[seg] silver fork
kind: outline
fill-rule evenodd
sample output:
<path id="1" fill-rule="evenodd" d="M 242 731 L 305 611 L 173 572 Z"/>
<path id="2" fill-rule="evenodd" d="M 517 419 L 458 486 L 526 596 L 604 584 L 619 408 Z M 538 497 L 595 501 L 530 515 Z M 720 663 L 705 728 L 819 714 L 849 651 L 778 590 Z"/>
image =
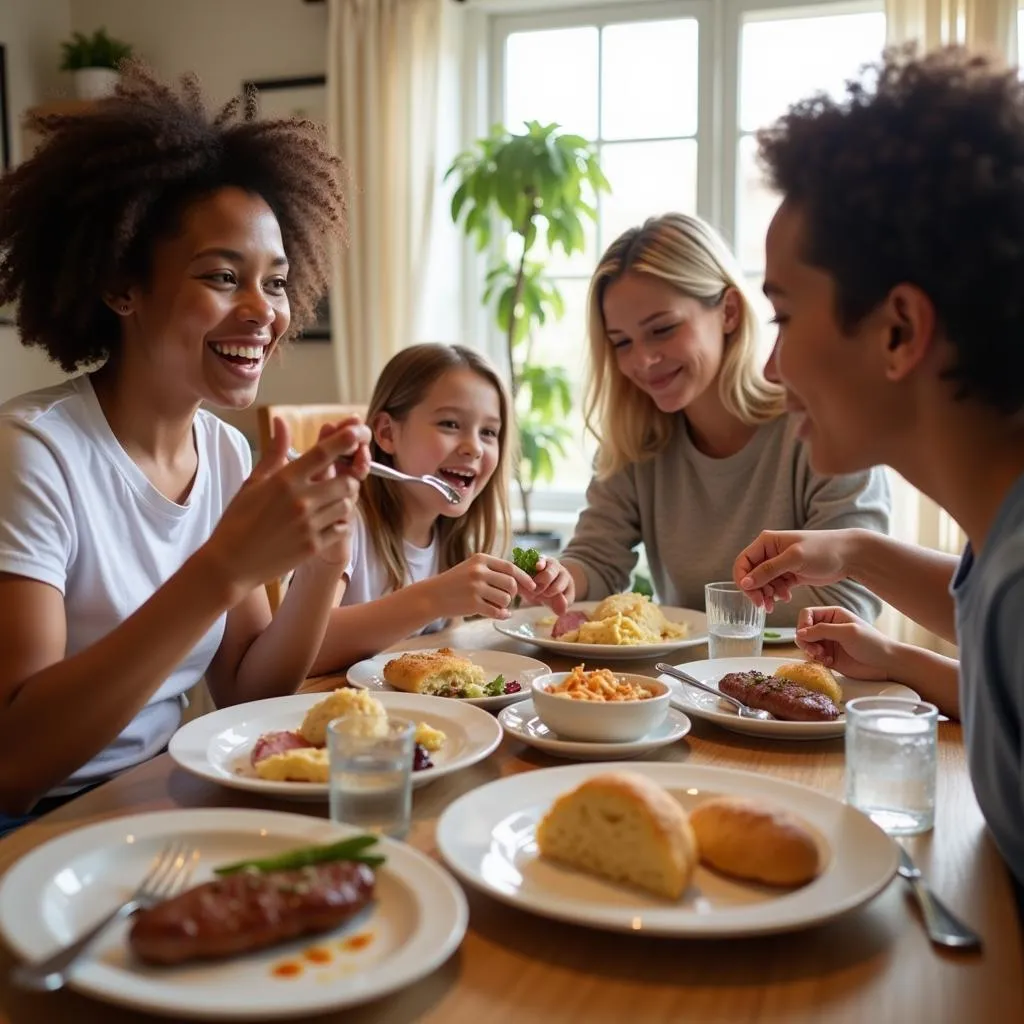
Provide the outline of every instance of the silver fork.
<path id="1" fill-rule="evenodd" d="M 897 843 L 900 861 L 897 872 L 909 882 L 919 905 L 924 923 L 930 939 L 937 945 L 956 948 L 980 948 L 982 944 L 980 936 L 955 916 L 932 891 L 924 880 L 921 872 L 904 848 Z"/>
<path id="2" fill-rule="evenodd" d="M 371 461 L 369 471 L 370 475 L 401 482 L 425 484 L 437 490 L 451 504 L 456 506 L 463 499 L 457 489 L 440 478 L 429 474 L 421 476 L 417 476 L 404 473 L 382 463 Z M 295 448 L 290 448 L 288 452 L 289 460 L 294 461 L 302 456 Z"/>
<path id="3" fill-rule="evenodd" d="M 140 909 L 146 908 L 176 895 L 182 891 L 190 879 L 200 852 L 181 842 L 174 842 L 165 847 L 156 857 L 150 870 L 127 900 L 72 943 L 39 962 L 17 965 L 11 972 L 11 980 L 21 987 L 36 991 L 54 991 L 64 986 L 75 962 L 107 927 L 117 921 L 128 918 Z"/>
<path id="4" fill-rule="evenodd" d="M 768 711 L 752 708 L 737 699 L 723 693 L 716 688 L 709 685 L 681 670 L 665 663 L 657 663 L 655 667 L 659 672 L 670 676 L 682 682 L 705 691 L 729 703 L 735 707 L 739 717 L 764 721 L 775 719 Z"/>

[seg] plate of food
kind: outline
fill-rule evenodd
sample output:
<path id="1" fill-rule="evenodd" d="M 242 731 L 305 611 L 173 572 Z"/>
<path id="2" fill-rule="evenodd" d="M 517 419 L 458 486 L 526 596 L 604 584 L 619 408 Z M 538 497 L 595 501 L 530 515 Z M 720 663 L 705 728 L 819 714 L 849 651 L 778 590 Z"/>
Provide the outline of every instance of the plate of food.
<path id="1" fill-rule="evenodd" d="M 467 925 L 467 905 L 461 889 L 443 869 L 408 844 L 359 835 L 355 829 L 313 817 L 264 810 L 218 809 L 174 810 L 115 818 L 66 833 L 28 853 L 6 873 L 0 892 L 0 927 L 8 944 L 21 959 L 35 962 L 63 947 L 126 900 L 173 842 L 192 868 L 186 891 L 108 928 L 82 958 L 68 985 L 96 999 L 177 1019 L 270 1020 L 323 1013 L 366 1002 L 409 985 L 442 964 L 460 944 Z M 247 870 L 224 871 L 243 862 Z"/>
<path id="2" fill-rule="evenodd" d="M 771 712 L 773 719 L 740 718 L 733 706 L 711 694 L 664 674 L 658 677 L 673 689 L 672 704 L 690 714 L 739 733 L 783 739 L 823 739 L 841 737 L 845 732 L 845 702 L 858 697 L 885 696 L 921 699 L 914 690 L 895 682 L 852 679 L 813 662 L 760 657 L 756 658 L 724 658 L 684 663 L 678 667 L 702 682 L 754 708 Z"/>
<path id="3" fill-rule="evenodd" d="M 707 643 L 706 615 L 702 612 L 653 604 L 644 594 L 627 593 L 613 595 L 599 602 L 578 602 L 558 618 L 543 608 L 521 609 L 505 621 L 495 621 L 494 627 L 505 635 L 569 657 L 623 660 L 657 658 L 671 651 Z"/>
<path id="4" fill-rule="evenodd" d="M 475 789 L 450 804 L 438 822 L 437 843 L 443 859 L 460 879 L 497 899 L 535 914 L 604 930 L 676 937 L 739 937 L 784 932 L 815 925 L 858 907 L 878 894 L 896 874 L 897 846 L 866 815 L 818 791 L 760 774 L 668 762 L 635 762 L 622 771 L 601 764 L 566 766 L 516 774 Z"/>
<path id="5" fill-rule="evenodd" d="M 373 694 L 363 689 L 341 688 L 330 694 L 308 693 L 256 701 L 225 708 L 194 719 L 174 733 L 169 746 L 170 756 L 185 770 L 231 788 L 253 791 L 277 798 L 326 801 L 328 797 L 329 757 L 325 746 L 327 723 L 345 714 L 367 715 L 369 728 L 391 714 L 417 722 L 412 782 L 415 788 L 484 759 L 498 746 L 503 732 L 493 717 L 483 710 L 441 698 L 390 692 Z"/>
<path id="6" fill-rule="evenodd" d="M 646 734 L 637 739 L 618 742 L 600 742 L 565 739 L 548 726 L 539 715 L 532 700 L 524 700 L 501 710 L 496 718 L 508 736 L 525 744 L 555 756 L 571 760 L 592 761 L 607 761 L 639 757 L 676 742 L 690 732 L 691 722 L 685 714 L 675 708 L 669 708 L 665 719 Z"/>
<path id="7" fill-rule="evenodd" d="M 531 658 L 499 651 L 438 648 L 383 653 L 358 663 L 348 670 L 347 677 L 351 686 L 383 691 L 397 690 L 410 693 L 431 695 L 492 711 L 528 697 L 533 679 L 551 672 L 548 666 Z"/>

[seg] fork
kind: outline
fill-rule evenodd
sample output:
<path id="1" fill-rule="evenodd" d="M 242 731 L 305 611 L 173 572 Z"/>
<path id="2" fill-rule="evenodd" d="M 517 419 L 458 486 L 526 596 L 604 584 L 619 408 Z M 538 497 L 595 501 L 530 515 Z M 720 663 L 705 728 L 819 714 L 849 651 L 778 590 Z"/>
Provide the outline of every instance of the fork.
<path id="1" fill-rule="evenodd" d="M 707 692 L 722 700 L 726 701 L 735 707 L 739 717 L 763 721 L 774 720 L 773 716 L 767 711 L 752 708 L 737 699 L 723 693 L 716 688 L 709 685 L 681 670 L 665 663 L 657 663 L 655 667 L 657 671 L 670 676 L 678 680 Z"/>
<path id="2" fill-rule="evenodd" d="M 921 872 L 904 848 L 897 843 L 900 861 L 897 872 L 909 882 L 919 905 L 926 929 L 932 942 L 941 946 L 959 948 L 981 948 L 982 938 L 953 914 L 932 891 L 924 880 Z"/>
<path id="3" fill-rule="evenodd" d="M 21 987 L 36 991 L 56 991 L 64 986 L 76 961 L 105 929 L 116 921 L 127 919 L 137 911 L 154 905 L 179 894 L 191 878 L 199 853 L 198 849 L 191 849 L 183 842 L 174 842 L 165 847 L 156 857 L 151 868 L 128 899 L 76 940 L 40 961 L 16 966 L 11 973 L 11 980 Z"/>
<path id="4" fill-rule="evenodd" d="M 450 504 L 455 505 L 459 504 L 462 498 L 457 489 L 438 477 L 430 474 L 419 476 L 407 474 L 382 463 L 371 461 L 369 469 L 370 475 L 401 482 L 418 483 L 427 485 L 439 492 Z M 302 456 L 295 448 L 288 448 L 288 460 L 294 461 Z"/>

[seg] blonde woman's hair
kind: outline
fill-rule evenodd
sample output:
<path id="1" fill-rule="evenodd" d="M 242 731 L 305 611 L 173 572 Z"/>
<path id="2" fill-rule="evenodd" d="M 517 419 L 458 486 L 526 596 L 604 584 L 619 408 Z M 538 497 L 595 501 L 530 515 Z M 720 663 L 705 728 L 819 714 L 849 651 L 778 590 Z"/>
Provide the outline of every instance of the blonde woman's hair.
<path id="1" fill-rule="evenodd" d="M 588 329 L 590 354 L 585 409 L 586 425 L 600 444 L 595 468 L 599 479 L 612 475 L 629 464 L 647 460 L 665 448 L 676 428 L 678 414 L 664 413 L 619 370 L 605 328 L 603 301 L 607 287 L 627 273 L 651 274 L 708 308 L 717 307 L 730 287 L 738 293 L 741 308 L 738 326 L 725 338 L 725 351 L 717 380 L 720 397 L 726 409 L 746 424 L 757 425 L 773 420 L 784 412 L 784 390 L 766 379 L 758 358 L 759 329 L 756 311 L 735 258 L 717 232 L 699 218 L 671 212 L 624 232 L 608 247 L 592 277 L 588 297 Z"/>
<path id="2" fill-rule="evenodd" d="M 394 461 L 376 442 L 375 422 L 381 413 L 388 413 L 393 420 L 404 421 L 412 409 L 423 401 L 433 384 L 447 371 L 469 369 L 493 385 L 499 397 L 501 419 L 498 462 L 491 477 L 465 514 L 455 519 L 439 515 L 435 528 L 440 551 L 440 569 L 447 570 L 476 552 L 505 553 L 510 542 L 509 467 L 510 402 L 503 380 L 488 360 L 477 351 L 458 345 L 423 343 L 404 348 L 387 363 L 377 381 L 367 412 L 367 421 L 375 435 L 370 447 L 373 459 L 391 465 Z M 367 477 L 360 490 L 360 505 L 369 536 L 386 569 L 390 590 L 398 590 L 405 584 L 408 573 L 403 544 L 403 522 L 402 485 L 376 477 Z"/>

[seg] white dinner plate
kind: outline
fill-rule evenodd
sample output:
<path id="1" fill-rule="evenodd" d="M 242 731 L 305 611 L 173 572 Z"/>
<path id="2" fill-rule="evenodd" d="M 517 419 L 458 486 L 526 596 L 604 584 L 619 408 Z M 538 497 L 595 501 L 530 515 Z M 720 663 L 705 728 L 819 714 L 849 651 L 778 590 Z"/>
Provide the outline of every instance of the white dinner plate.
<path id="1" fill-rule="evenodd" d="M 765 627 L 763 635 L 763 644 L 768 645 L 792 645 L 796 643 L 796 627 L 769 626 Z"/>
<path id="2" fill-rule="evenodd" d="M 727 703 L 710 694 L 662 674 L 658 679 L 672 688 L 671 704 L 693 716 L 705 719 L 737 733 L 789 740 L 811 740 L 842 737 L 845 732 L 845 713 L 832 722 L 805 722 L 740 718 Z M 717 688 L 718 682 L 726 673 L 755 670 L 770 674 L 783 665 L 801 659 L 761 658 L 727 658 L 690 662 L 676 666 L 699 680 Z M 868 696 L 885 696 L 921 699 L 914 690 L 896 682 L 856 680 L 834 673 L 843 690 L 843 706 L 850 699 Z"/>
<path id="3" fill-rule="evenodd" d="M 798 889 L 777 889 L 729 879 L 699 865 L 685 894 L 677 901 L 665 900 L 544 861 L 537 855 L 535 828 L 554 800 L 590 777 L 610 770 L 603 764 L 565 766 L 515 774 L 470 791 L 448 807 L 437 825 L 438 850 L 452 870 L 465 882 L 508 904 L 544 916 L 605 930 L 678 937 L 748 936 L 793 930 L 819 923 L 855 908 L 875 896 L 894 877 L 898 852 L 892 840 L 862 813 L 817 791 L 765 775 L 669 762 L 637 762 L 627 766 L 669 790 L 688 811 L 708 797 L 726 794 L 748 796 L 763 803 L 770 801 L 801 817 L 815 835 L 825 864 L 819 877 Z"/>
<path id="4" fill-rule="evenodd" d="M 367 912 L 334 932 L 300 939 L 231 959 L 169 967 L 146 966 L 136 960 L 127 944 L 128 924 L 112 925 L 81 960 L 68 982 L 73 988 L 104 1001 L 180 1019 L 269 1020 L 326 1012 L 369 1001 L 410 984 L 442 964 L 462 941 L 468 917 L 464 894 L 451 877 L 427 857 L 405 844 L 382 838 L 379 849 L 387 861 L 378 871 L 376 899 Z M 171 840 L 182 840 L 200 850 L 193 883 L 211 880 L 213 868 L 236 860 L 274 855 L 306 845 L 333 842 L 358 830 L 313 817 L 262 810 L 221 809 L 171 810 L 112 819 L 67 833 L 28 853 L 7 872 L 0 890 L 0 929 L 8 943 L 22 959 L 37 960 L 73 940 L 95 921 L 126 900 L 148 870 L 156 854 Z M 330 960 L 321 966 L 303 955 L 314 946 Z M 358 950 L 346 949 L 345 938 L 357 935 L 367 944 Z M 299 969 L 292 977 L 274 973 L 284 963 Z"/>
<path id="5" fill-rule="evenodd" d="M 228 787 L 258 792 L 274 798 L 327 801 L 329 786 L 325 783 L 272 781 L 259 778 L 249 758 L 254 744 L 264 732 L 298 729 L 307 710 L 327 697 L 327 693 L 306 693 L 234 705 L 202 716 L 181 727 L 170 740 L 169 752 L 173 759 L 188 771 Z M 406 693 L 384 692 L 375 695 L 389 713 L 427 724 L 444 732 L 447 738 L 441 750 L 429 754 L 434 767 L 412 772 L 413 787 L 420 787 L 440 777 L 469 766 L 488 756 L 499 745 L 503 732 L 491 714 L 457 701 Z"/>
<path id="6" fill-rule="evenodd" d="M 546 726 L 538 715 L 531 699 L 507 707 L 499 713 L 498 720 L 508 735 L 526 744 L 556 756 L 572 760 L 616 760 L 637 757 L 678 741 L 690 731 L 691 720 L 681 711 L 670 707 L 664 722 L 649 734 L 635 741 L 623 742 L 592 742 L 563 739 Z"/>
<path id="7" fill-rule="evenodd" d="M 502 674 L 506 682 L 517 681 L 521 688 L 519 692 L 490 697 L 474 698 L 438 698 L 493 711 L 526 698 L 530 695 L 532 679 L 551 672 L 550 667 L 534 659 L 501 651 L 455 649 L 453 654 L 471 661 L 485 669 L 489 680 Z M 383 679 L 383 671 L 386 663 L 406 653 L 424 653 L 429 648 L 412 652 L 406 651 L 385 652 L 355 664 L 347 672 L 348 681 L 353 686 L 388 692 L 397 692 Z"/>
<path id="8" fill-rule="evenodd" d="M 670 652 L 707 643 L 706 617 L 703 612 L 661 605 L 662 612 L 670 622 L 687 624 L 689 631 L 686 637 L 655 644 L 622 645 L 577 643 L 551 638 L 551 630 L 557 618 L 548 608 L 536 607 L 519 610 L 503 621 L 494 621 L 494 628 L 506 636 L 533 644 L 545 650 L 572 658 L 607 661 L 653 659 L 660 658 Z M 577 602 L 569 610 L 592 613 L 599 602 Z"/>

